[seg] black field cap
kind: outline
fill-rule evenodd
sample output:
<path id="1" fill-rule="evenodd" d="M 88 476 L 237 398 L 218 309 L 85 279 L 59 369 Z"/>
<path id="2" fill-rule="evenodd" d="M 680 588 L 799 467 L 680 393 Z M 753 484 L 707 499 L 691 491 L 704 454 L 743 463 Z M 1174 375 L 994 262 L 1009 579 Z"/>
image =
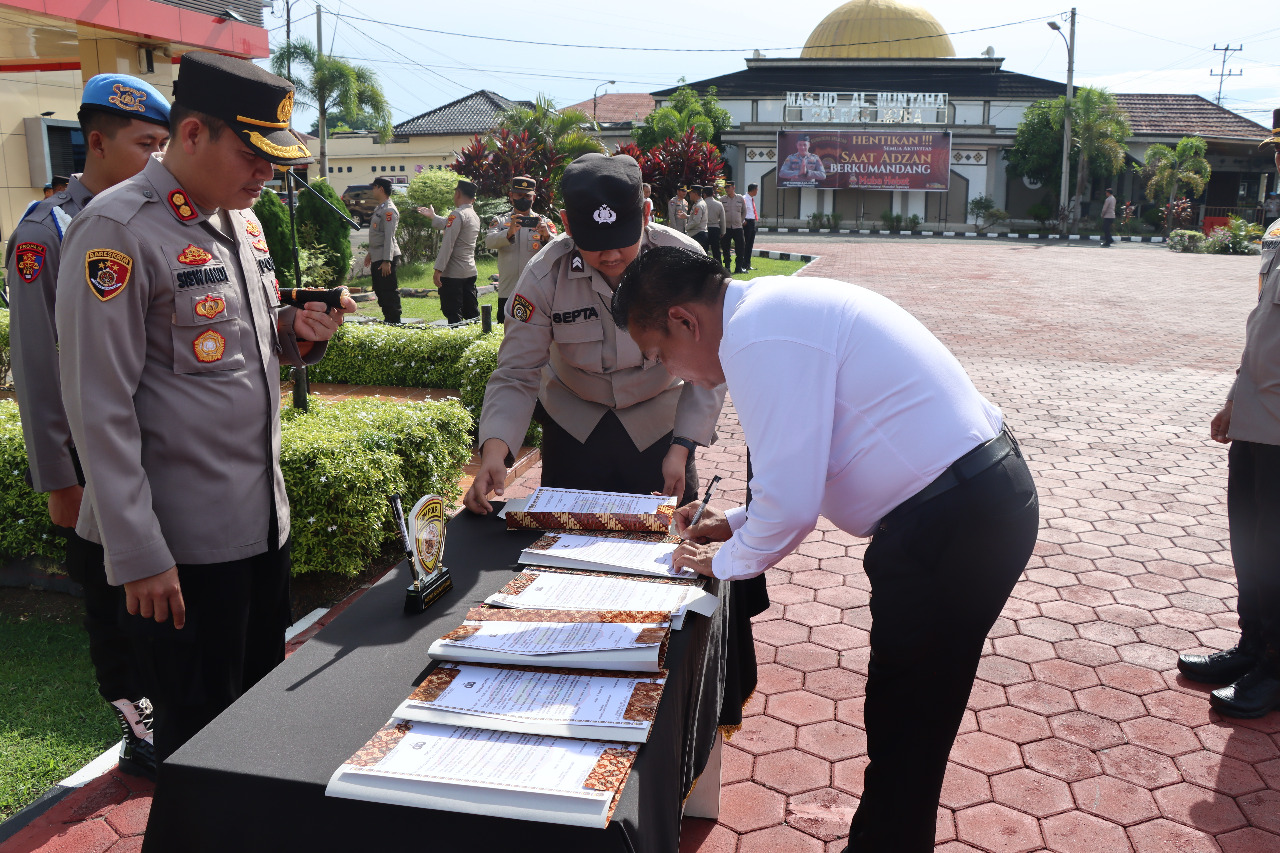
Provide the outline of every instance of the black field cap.
<path id="1" fill-rule="evenodd" d="M 1280 146 L 1280 109 L 1273 110 L 1273 117 L 1272 130 L 1270 136 L 1261 143 L 1259 147 L 1260 148 L 1270 145 Z"/>
<path id="2" fill-rule="evenodd" d="M 173 88 L 176 104 L 224 120 L 257 155 L 276 165 L 297 165 L 311 163 L 313 159 L 300 137 L 289 128 L 294 102 L 294 85 L 248 61 L 202 51 L 193 51 L 183 55 Z"/>
<path id="3" fill-rule="evenodd" d="M 642 175 L 637 161 L 628 155 L 609 156 L 590 152 L 578 158 L 565 169 L 561 184 L 564 206 L 573 240 L 578 248 L 588 251 L 601 251 L 629 247 L 639 242 L 643 225 Z"/>
<path id="4" fill-rule="evenodd" d="M 519 192 L 536 191 L 537 184 L 534 178 L 527 176 L 517 176 L 512 179 L 511 186 L 511 193 Z"/>
<path id="5" fill-rule="evenodd" d="M 478 187 L 474 182 L 467 180 L 460 180 L 456 186 L 456 189 L 462 191 L 468 198 L 475 198 L 478 191 Z"/>

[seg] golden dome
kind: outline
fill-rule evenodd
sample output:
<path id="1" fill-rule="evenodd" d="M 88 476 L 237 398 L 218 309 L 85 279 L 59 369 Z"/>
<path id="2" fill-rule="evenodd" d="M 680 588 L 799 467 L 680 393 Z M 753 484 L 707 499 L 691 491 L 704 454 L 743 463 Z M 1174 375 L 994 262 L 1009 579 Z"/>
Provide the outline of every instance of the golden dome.
<path id="1" fill-rule="evenodd" d="M 931 14 L 922 8 L 890 0 L 851 0 L 826 16 L 810 35 L 801 54 L 801 58 L 920 58 L 955 57 L 955 50 L 945 30 Z"/>

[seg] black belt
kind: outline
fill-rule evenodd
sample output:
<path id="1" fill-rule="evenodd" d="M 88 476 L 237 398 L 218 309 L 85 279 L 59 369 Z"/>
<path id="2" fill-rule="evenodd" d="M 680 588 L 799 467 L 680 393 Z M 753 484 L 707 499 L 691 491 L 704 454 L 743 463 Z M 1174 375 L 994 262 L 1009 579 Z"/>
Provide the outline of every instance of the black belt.
<path id="1" fill-rule="evenodd" d="M 964 482 L 975 477 L 1002 460 L 1011 453 L 1022 457 L 1020 447 L 1006 426 L 996 437 L 978 446 L 955 461 L 932 482 L 897 506 L 887 514 L 878 527 L 878 531 L 885 531 L 893 517 L 902 515 Z"/>

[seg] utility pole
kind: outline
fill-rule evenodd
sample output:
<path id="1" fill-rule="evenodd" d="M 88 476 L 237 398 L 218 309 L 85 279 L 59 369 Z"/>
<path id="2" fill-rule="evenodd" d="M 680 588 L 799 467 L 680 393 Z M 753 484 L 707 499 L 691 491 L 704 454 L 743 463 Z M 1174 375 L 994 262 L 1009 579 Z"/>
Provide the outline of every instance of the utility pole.
<path id="1" fill-rule="evenodd" d="M 1074 51 L 1076 26 L 1076 7 L 1070 9 L 1070 37 L 1062 36 L 1067 45 L 1068 55 L 1066 106 L 1064 113 L 1064 124 L 1062 166 L 1059 197 L 1060 205 L 1060 222 L 1062 233 L 1066 234 L 1068 221 L 1071 217 L 1072 206 L 1068 201 L 1068 196 L 1071 138 L 1071 113 L 1073 98 Z M 1055 21 L 1049 21 L 1048 26 L 1062 35 L 1060 25 Z"/>
<path id="2" fill-rule="evenodd" d="M 321 178 L 327 176 L 327 118 L 323 103 L 317 103 L 319 114 L 318 130 L 320 149 L 320 156 L 318 166 L 318 173 Z M 316 9 L 316 51 L 317 63 L 323 58 L 323 35 L 322 8 L 317 2 Z"/>
<path id="3" fill-rule="evenodd" d="M 1225 66 L 1228 59 L 1232 53 L 1239 52 L 1243 49 L 1243 45 L 1234 48 L 1229 45 L 1220 48 L 1215 44 L 1213 50 L 1223 52 L 1221 72 L 1214 72 L 1210 69 L 1210 76 L 1219 78 L 1219 87 L 1216 102 L 1221 107 L 1222 93 L 1222 89 L 1225 78 L 1243 75 L 1243 70 L 1237 71 L 1227 72 Z"/>

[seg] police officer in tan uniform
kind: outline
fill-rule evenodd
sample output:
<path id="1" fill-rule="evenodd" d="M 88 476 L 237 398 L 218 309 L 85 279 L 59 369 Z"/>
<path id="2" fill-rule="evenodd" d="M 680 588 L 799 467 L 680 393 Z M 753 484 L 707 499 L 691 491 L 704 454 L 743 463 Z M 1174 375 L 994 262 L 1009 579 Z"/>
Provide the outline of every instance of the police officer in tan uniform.
<path id="1" fill-rule="evenodd" d="M 83 484 L 61 397 L 54 309 L 63 237 L 71 221 L 95 195 L 141 171 L 152 153 L 162 150 L 168 138 L 169 106 L 166 97 L 143 80 L 122 74 L 101 74 L 86 82 L 78 115 L 87 150 L 84 174 L 71 176 L 65 189 L 34 205 L 11 235 L 5 265 L 10 297 L 10 345 L 17 400 L 21 415 L 31 485 L 39 492 L 47 492 L 50 520 L 67 540 L 66 568 L 70 577 L 83 586 L 88 645 L 101 695 L 112 705 L 123 734 L 120 769 L 154 778 L 156 764 L 150 729 L 150 708 L 134 666 L 129 639 L 117 624 L 122 601 L 120 588 L 107 584 L 101 547 L 74 534 L 83 494 Z"/>
<path id="2" fill-rule="evenodd" d="M 723 254 L 725 247 L 723 236 L 725 232 L 726 220 L 724 207 L 719 197 L 718 188 L 713 184 L 706 184 L 703 200 L 707 206 L 708 214 L 707 229 L 710 248 L 709 255 L 723 265 L 727 264 Z"/>
<path id="3" fill-rule="evenodd" d="M 489 380 L 478 430 L 483 464 L 464 500 L 469 509 L 483 514 L 491 510 L 488 493 L 502 494 L 508 461 L 519 447 L 535 410 L 544 428 L 542 485 L 642 493 L 657 491 L 690 499 L 696 490 L 693 448 L 713 442 L 724 389 L 701 388 L 678 381 L 662 365 L 644 360 L 634 342 L 611 321 L 610 307 L 613 291 L 630 261 L 653 245 L 697 248 L 693 240 L 666 227 L 643 223 L 640 167 L 632 157 L 586 154 L 567 166 L 562 181 L 564 233 L 556 238 L 528 265 L 506 309 L 505 334 L 494 373 Z"/>
<path id="4" fill-rule="evenodd" d="M 1232 557 L 1238 584 L 1239 642 L 1234 648 L 1209 654 L 1181 654 L 1177 664 L 1183 675 L 1197 682 L 1224 685 L 1210 693 L 1210 707 L 1223 715 L 1240 718 L 1259 718 L 1280 707 L 1280 524 L 1276 523 L 1280 508 L 1280 220 L 1271 223 L 1263 234 L 1258 303 L 1247 319 L 1244 352 L 1224 407 L 1211 421 L 1210 436 L 1218 442 L 1229 443 L 1227 501 Z M 1273 132 L 1259 147 L 1270 150 L 1280 170 L 1280 111 L 1273 113 Z"/>
<path id="5" fill-rule="evenodd" d="M 289 623 L 289 507 L 280 466 L 280 364 L 315 363 L 353 301 L 331 316 L 323 303 L 309 303 L 304 311 L 281 305 L 272 257 L 251 207 L 277 166 L 312 162 L 306 148 L 289 128 L 294 86 L 249 62 L 202 51 L 183 55 L 170 118 L 172 137 L 164 155 L 151 158 L 142 172 L 99 196 L 68 229 L 58 284 L 56 312 L 64 406 L 87 481 L 76 532 L 104 547 L 108 580 L 125 589 L 126 622 L 147 694 L 153 702 L 155 747 L 162 761 L 284 659 L 284 631 Z"/>
<path id="6" fill-rule="evenodd" d="M 515 290 L 520 275 L 529 262 L 556 234 L 556 227 L 551 220 L 531 211 L 536 198 L 536 180 L 529 176 L 513 177 L 509 197 L 514 209 L 500 215 L 491 222 L 485 238 L 486 246 L 497 253 L 499 271 L 498 290 L 498 315 L 503 315 L 506 303 Z"/>
<path id="7" fill-rule="evenodd" d="M 401 321 L 401 305 L 396 268 L 401 252 L 396 236 L 400 215 L 397 207 L 391 199 L 392 187 L 391 181 L 383 176 L 373 180 L 372 192 L 379 203 L 371 215 L 369 237 L 369 247 L 364 262 L 365 268 L 371 268 L 372 286 L 386 322 L 395 324 Z"/>
<path id="8" fill-rule="evenodd" d="M 433 280 L 438 290 L 443 315 L 450 324 L 479 317 L 478 294 L 476 288 L 477 269 L 474 261 L 476 244 L 482 226 L 473 206 L 477 191 L 476 185 L 470 181 L 463 180 L 458 183 L 454 196 L 455 208 L 446 220 L 442 243 L 435 262 Z"/>
<path id="9" fill-rule="evenodd" d="M 785 159 L 779 170 L 779 179 L 791 185 L 802 184 L 812 185 L 826 178 L 825 168 L 819 156 L 809 152 L 810 140 L 809 135 L 803 135 L 797 140 L 796 151 Z"/>
<path id="10" fill-rule="evenodd" d="M 749 265 L 744 258 L 745 242 L 744 225 L 747 207 L 744 197 L 736 194 L 736 184 L 732 181 L 726 181 L 726 196 L 721 200 L 725 213 L 726 228 L 723 239 L 722 250 L 722 264 L 726 269 L 730 269 L 730 246 L 732 246 L 734 261 L 732 268 L 735 274 L 746 272 Z"/>
<path id="11" fill-rule="evenodd" d="M 686 223 L 686 233 L 690 236 L 707 252 L 710 245 L 708 230 L 709 210 L 704 195 L 706 189 L 699 185 L 690 185 L 688 196 L 690 206 L 689 213 Z"/>
<path id="12" fill-rule="evenodd" d="M 686 222 L 690 207 L 687 197 L 688 185 L 679 185 L 676 191 L 676 195 L 669 200 L 666 226 L 681 233 L 687 233 Z"/>

